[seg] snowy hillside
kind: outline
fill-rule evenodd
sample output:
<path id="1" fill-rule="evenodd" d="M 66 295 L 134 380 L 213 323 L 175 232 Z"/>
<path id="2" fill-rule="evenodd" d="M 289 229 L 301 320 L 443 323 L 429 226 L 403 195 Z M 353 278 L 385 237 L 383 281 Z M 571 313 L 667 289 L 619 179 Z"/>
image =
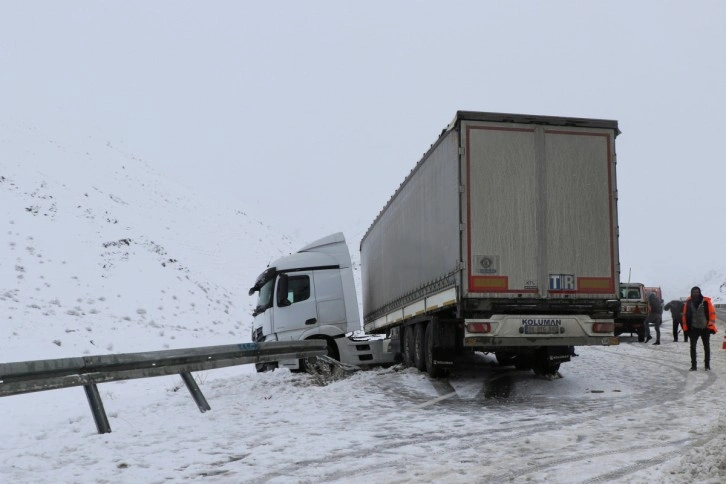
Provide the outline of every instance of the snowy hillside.
<path id="1" fill-rule="evenodd" d="M 724 353 L 713 343 L 713 372 L 688 373 L 688 347 L 684 344 L 642 345 L 627 341 L 619 347 L 578 349 L 580 356 L 563 370 L 565 378 L 553 381 L 533 378 L 532 373 L 497 367 L 491 355 L 482 356 L 471 369 L 437 381 L 411 368 L 374 369 L 322 387 L 307 374 L 292 374 L 286 370 L 256 375 L 250 365 L 194 374 L 214 411 L 200 413 L 176 376 L 104 384 L 99 386 L 113 433 L 98 435 L 81 389 L 73 388 L 0 398 L 0 451 L 4 454 L 0 475 L 9 482 L 160 482 L 205 479 L 215 482 L 535 482 L 724 482 L 722 411 L 718 410 L 723 390 Z M 291 240 L 240 207 L 204 197 L 151 170 L 142 158 L 112 142 L 92 137 L 62 142 L 31 127 L 0 126 L 0 319 L 0 362 L 249 342 L 252 303 L 246 291 L 267 263 L 311 241 Z M 718 302 L 724 302 L 724 274 L 714 270 L 697 283 Z M 357 242 L 365 227 L 347 234 L 359 283 Z M 640 419 L 623 418 L 622 409 L 639 408 Z M 602 370 L 621 365 L 623 374 Z"/>
<path id="2" fill-rule="evenodd" d="M 246 291 L 265 265 L 311 241 L 293 240 L 259 220 L 245 209 L 194 193 L 194 189 L 176 184 L 150 168 L 141 156 L 100 137 L 64 133 L 59 138 L 27 125 L 7 124 L 0 126 L 0 224 L 0 312 L 3 322 L 2 361 L 10 361 L 210 345 L 249 340 L 252 302 Z M 714 269 L 698 281 L 677 281 L 685 296 L 690 285 L 697 284 L 718 303 L 726 303 L 726 272 Z M 350 230 L 347 235 L 360 292 L 358 243 L 366 227 Z M 664 296 L 670 300 L 676 283 L 664 284 Z"/>
<path id="3" fill-rule="evenodd" d="M 222 344 L 249 340 L 252 302 L 246 292 L 258 274 L 271 259 L 287 254 L 300 245 L 247 213 L 243 208 L 204 198 L 154 172 L 141 158 L 116 146 L 114 142 L 88 137 L 74 145 L 40 132 L 37 128 L 3 125 L 0 136 L 0 224 L 0 314 L 2 318 L 2 361 L 37 359 Z"/>
<path id="4" fill-rule="evenodd" d="M 726 271 L 714 269 L 705 274 L 700 282 L 694 283 L 701 288 L 704 295 L 711 297 L 715 304 L 726 304 Z"/>
<path id="5" fill-rule="evenodd" d="M 633 276 L 630 280 L 644 283 L 646 287 L 657 286 L 662 287 L 663 293 L 664 300 L 680 299 L 687 297 L 690 293 L 691 287 L 698 286 L 702 289 L 702 293 L 707 296 L 711 297 L 715 304 L 726 304 L 726 267 L 721 260 L 714 260 L 710 269 L 703 273 L 696 273 L 696 275 L 687 275 L 689 269 L 687 263 L 683 264 L 682 269 L 684 275 L 674 280 L 659 280 L 655 278 L 646 277 L 642 278 Z M 627 281 L 627 273 L 621 273 L 621 281 Z M 621 246 L 621 253 L 628 248 Z"/>

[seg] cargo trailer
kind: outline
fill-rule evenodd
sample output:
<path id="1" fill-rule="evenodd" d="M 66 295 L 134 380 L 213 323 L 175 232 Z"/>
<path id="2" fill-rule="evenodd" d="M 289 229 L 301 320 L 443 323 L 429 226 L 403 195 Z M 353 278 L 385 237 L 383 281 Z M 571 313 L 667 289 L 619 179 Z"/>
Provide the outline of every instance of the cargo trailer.
<path id="1" fill-rule="evenodd" d="M 617 121 L 590 119 L 470 112 L 459 112 L 406 178 L 363 237 L 360 245 L 364 323 L 366 333 L 386 332 L 399 344 L 403 362 L 435 375 L 453 366 L 458 358 L 472 351 L 493 352 L 501 364 L 512 364 L 544 374 L 554 374 L 562 362 L 569 361 L 575 345 L 609 345 L 613 340 L 614 317 L 618 310 L 619 269 L 615 138 L 619 133 Z"/>

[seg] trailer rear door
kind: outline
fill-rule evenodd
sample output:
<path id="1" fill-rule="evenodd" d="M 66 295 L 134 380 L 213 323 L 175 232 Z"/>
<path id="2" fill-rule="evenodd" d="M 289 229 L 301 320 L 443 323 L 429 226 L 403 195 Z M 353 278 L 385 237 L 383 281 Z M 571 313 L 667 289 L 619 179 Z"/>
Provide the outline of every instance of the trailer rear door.
<path id="1" fill-rule="evenodd" d="M 616 297 L 618 279 L 616 225 L 614 131 L 610 129 L 548 126 L 536 124 L 498 123 L 462 120 L 461 125 L 462 178 L 465 182 L 463 205 L 465 222 L 464 253 L 468 255 L 465 297 L 511 297 L 568 298 Z"/>

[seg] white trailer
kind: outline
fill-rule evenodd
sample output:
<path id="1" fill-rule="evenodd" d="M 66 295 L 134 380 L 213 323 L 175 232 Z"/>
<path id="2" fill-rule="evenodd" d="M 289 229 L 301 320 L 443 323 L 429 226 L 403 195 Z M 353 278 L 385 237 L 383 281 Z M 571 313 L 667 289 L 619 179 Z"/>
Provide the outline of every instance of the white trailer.
<path id="1" fill-rule="evenodd" d="M 397 190 L 361 240 L 361 258 L 364 328 L 367 333 L 388 333 L 399 346 L 405 363 L 437 375 L 454 365 L 459 357 L 471 351 L 494 352 L 499 361 L 544 374 L 554 373 L 578 345 L 607 345 L 613 342 L 613 319 L 619 308 L 618 293 L 619 270 L 615 139 L 619 132 L 616 121 L 473 112 L 459 112 Z"/>

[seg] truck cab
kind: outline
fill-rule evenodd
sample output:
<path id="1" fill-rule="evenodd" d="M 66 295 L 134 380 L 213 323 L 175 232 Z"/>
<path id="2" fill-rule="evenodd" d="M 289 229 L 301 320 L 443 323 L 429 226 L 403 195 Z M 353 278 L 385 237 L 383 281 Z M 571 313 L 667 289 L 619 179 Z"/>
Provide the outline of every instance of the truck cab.
<path id="1" fill-rule="evenodd" d="M 258 276 L 248 294 L 258 293 L 257 302 L 253 314 L 252 342 L 319 339 L 328 342 L 328 356 L 348 364 L 373 364 L 389 359 L 393 361 L 393 355 L 382 355 L 382 338 L 365 338 L 360 332 L 361 326 L 351 260 L 343 233 L 336 233 L 309 244 L 295 253 L 276 260 Z M 277 366 L 296 370 L 302 368 L 299 360 L 279 361 Z M 262 365 L 257 370 L 271 369 L 269 365 Z"/>
<path id="2" fill-rule="evenodd" d="M 620 283 L 619 288 L 619 293 L 621 304 L 620 312 L 613 322 L 615 323 L 614 332 L 615 336 L 625 333 L 637 333 L 639 342 L 645 341 L 645 328 L 644 324 L 648 311 L 647 293 L 645 286 L 641 283 Z"/>

